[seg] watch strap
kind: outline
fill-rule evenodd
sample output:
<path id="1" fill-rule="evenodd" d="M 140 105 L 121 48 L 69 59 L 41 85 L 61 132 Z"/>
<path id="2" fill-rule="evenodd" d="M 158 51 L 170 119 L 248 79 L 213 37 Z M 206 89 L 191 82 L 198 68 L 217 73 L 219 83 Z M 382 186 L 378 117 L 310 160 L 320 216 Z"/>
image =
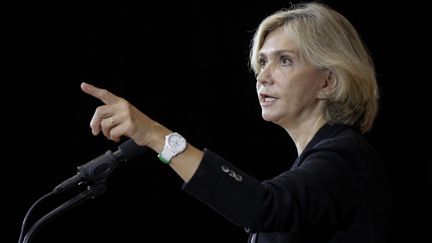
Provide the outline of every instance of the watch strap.
<path id="1" fill-rule="evenodd" d="M 158 157 L 163 163 L 168 164 L 170 163 L 173 156 L 174 156 L 173 152 L 167 149 L 164 149 L 158 156 Z"/>
<path id="2" fill-rule="evenodd" d="M 182 153 L 185 149 L 187 145 L 187 143 L 185 139 L 179 134 L 175 132 L 174 132 L 165 136 L 165 142 L 163 150 L 158 154 L 158 158 L 164 163 L 169 165 L 173 157 L 180 153 Z"/>

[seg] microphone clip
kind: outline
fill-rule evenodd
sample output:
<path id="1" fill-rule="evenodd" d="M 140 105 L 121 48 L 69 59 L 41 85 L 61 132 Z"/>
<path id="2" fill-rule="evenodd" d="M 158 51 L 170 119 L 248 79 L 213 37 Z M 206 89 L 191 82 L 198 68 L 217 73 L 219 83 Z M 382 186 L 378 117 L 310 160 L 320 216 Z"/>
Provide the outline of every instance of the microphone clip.
<path id="1" fill-rule="evenodd" d="M 111 174 L 114 169 L 118 166 L 119 162 L 114 155 L 109 149 L 108 151 L 89 162 L 77 167 L 78 172 L 77 173 L 80 178 L 82 183 L 93 183 L 101 180 L 105 180 L 108 175 Z"/>

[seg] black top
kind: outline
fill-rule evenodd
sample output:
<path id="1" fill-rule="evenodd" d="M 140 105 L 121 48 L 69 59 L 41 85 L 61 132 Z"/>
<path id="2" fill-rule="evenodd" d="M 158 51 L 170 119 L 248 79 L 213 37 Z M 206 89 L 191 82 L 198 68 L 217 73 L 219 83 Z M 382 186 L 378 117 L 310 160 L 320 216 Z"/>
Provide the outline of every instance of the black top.
<path id="1" fill-rule="evenodd" d="M 324 125 L 316 134 L 296 160 L 291 169 L 269 180 L 261 182 L 243 172 L 218 155 L 206 149 L 199 168 L 189 182 L 183 185 L 183 189 L 209 206 L 234 223 L 244 228 L 250 233 L 249 242 L 268 243 L 287 242 L 291 243 L 340 242 L 348 243 L 365 242 L 387 243 L 387 236 L 391 201 L 390 190 L 387 176 L 375 151 L 361 135 L 350 128 L 342 125 Z"/>

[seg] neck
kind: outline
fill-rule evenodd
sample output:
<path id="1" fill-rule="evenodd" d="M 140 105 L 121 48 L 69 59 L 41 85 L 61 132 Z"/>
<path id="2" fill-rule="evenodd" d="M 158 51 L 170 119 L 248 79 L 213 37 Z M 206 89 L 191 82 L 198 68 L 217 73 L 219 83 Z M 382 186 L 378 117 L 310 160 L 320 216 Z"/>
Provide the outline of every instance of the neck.
<path id="1" fill-rule="evenodd" d="M 320 117 L 315 117 L 312 119 L 306 120 L 300 123 L 296 126 L 286 127 L 284 127 L 285 129 L 293 140 L 297 149 L 297 152 L 299 156 L 303 151 L 306 146 L 312 139 L 319 129 L 326 123 L 322 116 L 318 116 Z"/>

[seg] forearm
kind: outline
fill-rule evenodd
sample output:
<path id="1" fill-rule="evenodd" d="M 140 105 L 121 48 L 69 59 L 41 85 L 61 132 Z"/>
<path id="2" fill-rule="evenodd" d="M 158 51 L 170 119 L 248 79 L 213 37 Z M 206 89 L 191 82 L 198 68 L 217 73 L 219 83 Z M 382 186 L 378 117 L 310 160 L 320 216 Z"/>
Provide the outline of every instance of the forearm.
<path id="1" fill-rule="evenodd" d="M 152 149 L 159 154 L 163 150 L 165 142 L 165 136 L 171 133 L 170 130 L 151 119 L 123 98 L 119 97 L 104 89 L 98 88 L 92 85 L 86 83 L 82 83 L 81 88 L 84 92 L 103 101 L 105 105 L 98 107 L 95 112 L 90 123 L 92 130 L 92 134 L 97 135 L 102 131 L 107 138 L 118 142 L 123 135 L 131 138 L 138 144 L 142 146 L 146 146 Z M 183 152 L 172 159 L 170 165 L 183 180 L 187 182 L 192 178 L 198 167 L 203 156 L 202 152 L 189 144 Z"/>
<path id="2" fill-rule="evenodd" d="M 184 152 L 180 153 L 172 159 L 170 165 L 173 170 L 187 183 L 192 177 L 195 173 L 201 161 L 203 156 L 203 152 L 190 144 L 188 144 Z M 165 136 L 173 132 L 160 124 L 156 124 L 154 129 L 152 133 L 150 142 L 147 147 L 149 147 L 159 154 L 163 150 L 165 141 Z"/>

